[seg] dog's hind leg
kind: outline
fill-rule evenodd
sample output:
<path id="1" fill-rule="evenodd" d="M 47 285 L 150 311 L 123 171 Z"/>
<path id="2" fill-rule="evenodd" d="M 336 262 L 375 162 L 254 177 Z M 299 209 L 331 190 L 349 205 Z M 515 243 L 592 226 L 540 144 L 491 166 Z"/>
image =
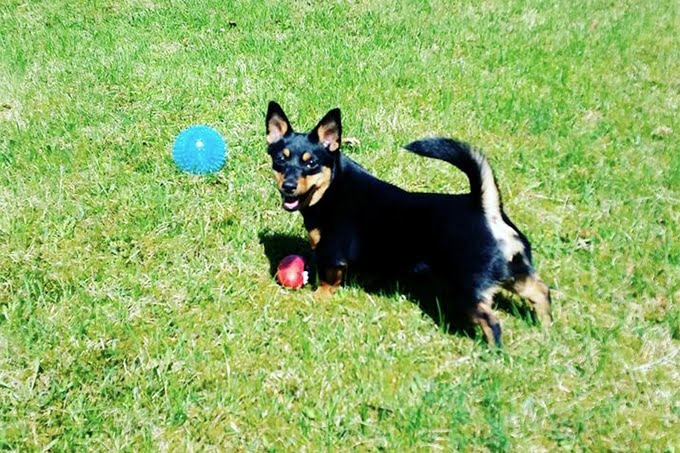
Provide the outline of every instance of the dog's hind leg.
<path id="1" fill-rule="evenodd" d="M 471 311 L 470 316 L 472 322 L 480 326 L 489 345 L 498 347 L 502 347 L 501 336 L 502 331 L 500 322 L 492 308 L 492 296 L 481 300 Z"/>
<path id="2" fill-rule="evenodd" d="M 527 275 L 520 276 L 516 278 L 505 287 L 530 302 L 540 322 L 545 326 L 549 326 L 552 321 L 550 289 L 535 272 Z"/>

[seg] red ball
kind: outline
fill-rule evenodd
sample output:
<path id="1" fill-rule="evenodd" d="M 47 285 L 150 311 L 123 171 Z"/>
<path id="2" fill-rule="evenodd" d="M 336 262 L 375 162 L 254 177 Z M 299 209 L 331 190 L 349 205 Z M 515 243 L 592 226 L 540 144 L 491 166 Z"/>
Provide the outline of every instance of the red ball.
<path id="1" fill-rule="evenodd" d="M 289 288 L 298 289 L 307 283 L 307 273 L 305 270 L 305 263 L 303 258 L 298 255 L 289 255 L 281 260 L 277 268 L 276 277 L 277 281 L 283 286 Z"/>

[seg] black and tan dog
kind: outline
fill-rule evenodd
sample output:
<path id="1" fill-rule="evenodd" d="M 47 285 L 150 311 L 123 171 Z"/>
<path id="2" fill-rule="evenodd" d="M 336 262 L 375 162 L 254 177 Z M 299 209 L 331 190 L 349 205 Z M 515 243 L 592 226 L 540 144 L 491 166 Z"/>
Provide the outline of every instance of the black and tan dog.
<path id="1" fill-rule="evenodd" d="M 419 267 L 428 269 L 454 290 L 457 305 L 481 328 L 488 342 L 500 346 L 501 327 L 492 307 L 493 295 L 503 287 L 530 301 L 540 320 L 547 324 L 551 321 L 549 289 L 532 267 L 530 243 L 503 212 L 500 196 L 491 168 L 483 155 L 461 142 L 443 138 L 432 138 L 414 142 L 404 147 L 417 154 L 446 161 L 463 171 L 469 179 L 471 191 L 466 194 L 411 193 L 378 179 L 340 151 L 342 133 L 340 109 L 330 110 L 309 133 L 295 133 L 282 109 L 276 102 L 270 102 L 266 119 L 267 144 L 284 209 L 301 212 L 316 259 L 320 283 L 316 296 L 330 295 L 341 285 L 348 266 L 400 273 Z"/>

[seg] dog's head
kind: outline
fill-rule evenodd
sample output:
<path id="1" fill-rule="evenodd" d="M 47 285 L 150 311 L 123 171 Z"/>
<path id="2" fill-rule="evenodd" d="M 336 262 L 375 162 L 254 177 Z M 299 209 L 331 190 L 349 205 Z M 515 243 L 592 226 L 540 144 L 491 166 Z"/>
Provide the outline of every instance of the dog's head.
<path id="1" fill-rule="evenodd" d="M 272 101 L 269 105 L 266 120 L 266 137 L 268 145 L 268 152 L 272 159 L 274 172 L 278 187 L 283 199 L 283 208 L 289 211 L 294 211 L 314 205 L 319 202 L 330 185 L 337 160 L 341 143 L 341 114 L 339 109 L 330 110 L 309 133 L 300 133 L 294 132 L 283 110 L 277 103 Z"/>

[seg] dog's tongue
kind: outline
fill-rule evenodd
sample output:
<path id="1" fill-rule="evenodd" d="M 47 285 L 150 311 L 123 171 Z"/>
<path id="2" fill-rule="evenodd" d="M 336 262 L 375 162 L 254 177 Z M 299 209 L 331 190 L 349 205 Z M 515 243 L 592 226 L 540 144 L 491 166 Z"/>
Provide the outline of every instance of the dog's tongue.
<path id="1" fill-rule="evenodd" d="M 294 209 L 298 206 L 299 202 L 298 198 L 294 200 L 290 201 L 284 201 L 284 206 L 285 208 L 290 210 Z"/>

